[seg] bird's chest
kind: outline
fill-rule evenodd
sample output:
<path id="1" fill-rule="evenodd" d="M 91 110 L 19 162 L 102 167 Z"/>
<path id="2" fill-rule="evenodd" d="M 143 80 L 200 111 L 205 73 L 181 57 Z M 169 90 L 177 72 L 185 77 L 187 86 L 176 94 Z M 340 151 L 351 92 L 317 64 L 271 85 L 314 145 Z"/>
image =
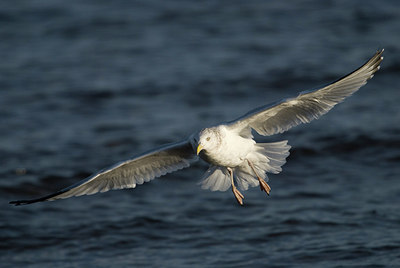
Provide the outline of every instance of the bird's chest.
<path id="1" fill-rule="evenodd" d="M 231 168 L 241 165 L 245 161 L 248 154 L 254 150 L 255 141 L 251 139 L 246 139 L 239 136 L 233 137 L 227 136 L 223 141 L 215 150 L 206 151 L 202 157 L 203 159 L 211 164 L 218 165 L 216 166 L 233 167 Z"/>

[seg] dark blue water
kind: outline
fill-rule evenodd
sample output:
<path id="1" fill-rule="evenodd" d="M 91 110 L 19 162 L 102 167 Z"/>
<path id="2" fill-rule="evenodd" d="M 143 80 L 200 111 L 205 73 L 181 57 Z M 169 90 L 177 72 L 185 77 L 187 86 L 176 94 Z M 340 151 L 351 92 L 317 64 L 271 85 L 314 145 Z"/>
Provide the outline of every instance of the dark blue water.
<path id="1" fill-rule="evenodd" d="M 398 1 L 156 1 L 86 1 L 23 0 L 0 2 L 0 261 L 2 267 L 350 267 L 397 267 L 400 263 L 400 8 Z M 380 48 L 385 48 L 383 67 L 365 87 L 321 119 L 273 137 L 261 137 L 258 141 L 277 141 L 288 138 L 293 148 L 282 173 L 271 177 L 272 194 L 267 198 L 257 187 L 245 192 L 245 207 L 238 206 L 231 192 L 211 192 L 201 190 L 197 183 L 208 166 L 200 162 L 192 168 L 171 174 L 131 190 L 112 191 L 107 193 L 18 207 L 7 205 L 10 200 L 32 198 L 47 194 L 73 183 L 100 169 L 162 144 L 181 140 L 204 126 L 234 119 L 253 108 L 331 82 L 358 67 Z"/>

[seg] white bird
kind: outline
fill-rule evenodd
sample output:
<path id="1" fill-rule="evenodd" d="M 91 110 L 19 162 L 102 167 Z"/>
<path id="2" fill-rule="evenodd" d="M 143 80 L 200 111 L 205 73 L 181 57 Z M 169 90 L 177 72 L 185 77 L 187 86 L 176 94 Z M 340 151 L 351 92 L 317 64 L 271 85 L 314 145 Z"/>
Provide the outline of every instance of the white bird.
<path id="1" fill-rule="evenodd" d="M 192 135 L 186 140 L 158 148 L 117 164 L 94 174 L 89 177 L 55 193 L 37 199 L 13 201 L 9 202 L 16 205 L 29 204 L 42 201 L 50 201 L 83 195 L 88 195 L 115 189 L 133 188 L 155 178 L 177 170 L 189 167 L 192 162 L 198 160 L 198 156 L 210 164 L 209 168 L 206 172 L 201 183 L 203 189 L 209 189 L 213 191 L 225 191 L 231 188 L 238 203 L 242 206 L 244 196 L 237 188 L 234 182 L 243 190 L 259 185 L 261 189 L 269 195 L 271 189 L 267 182 L 268 178 L 266 173 L 278 174 L 282 170 L 281 166 L 285 164 L 290 148 L 286 141 L 271 143 L 257 143 L 253 138 L 252 129 L 261 135 L 268 136 L 283 132 L 302 123 L 307 123 L 320 117 L 346 98 L 354 93 L 370 79 L 379 68 L 382 60 L 383 48 L 358 69 L 338 80 L 318 90 L 301 92 L 297 97 L 282 100 L 271 105 L 262 106 L 251 111 L 236 120 L 203 129 L 199 132 Z"/>

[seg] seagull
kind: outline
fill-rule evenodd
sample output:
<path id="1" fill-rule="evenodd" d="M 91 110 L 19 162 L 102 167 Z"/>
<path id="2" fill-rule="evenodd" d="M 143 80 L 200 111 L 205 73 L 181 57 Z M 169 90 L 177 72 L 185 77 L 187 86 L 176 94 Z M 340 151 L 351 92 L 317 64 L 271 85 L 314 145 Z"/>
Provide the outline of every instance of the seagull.
<path id="1" fill-rule="evenodd" d="M 349 74 L 326 86 L 312 91 L 302 91 L 297 97 L 285 99 L 275 103 L 259 107 L 232 121 L 205 128 L 193 134 L 187 140 L 159 147 L 102 170 L 72 185 L 57 192 L 36 199 L 12 201 L 9 204 L 22 205 L 45 201 L 51 201 L 75 196 L 88 195 L 116 189 L 133 188 L 160 176 L 188 167 L 200 158 L 209 164 L 209 168 L 205 173 L 200 183 L 202 188 L 214 191 L 227 191 L 230 187 L 239 205 L 243 205 L 244 196 L 237 187 L 244 191 L 251 187 L 259 186 L 262 191 L 269 195 L 271 188 L 268 183 L 267 173 L 277 174 L 281 172 L 288 156 L 290 147 L 286 140 L 272 143 L 257 143 L 254 139 L 252 130 L 263 136 L 268 136 L 284 132 L 302 123 L 307 123 L 320 117 L 346 98 L 350 96 L 371 79 L 378 70 L 383 59 L 382 54 L 384 50 L 382 49 L 360 67 Z"/>

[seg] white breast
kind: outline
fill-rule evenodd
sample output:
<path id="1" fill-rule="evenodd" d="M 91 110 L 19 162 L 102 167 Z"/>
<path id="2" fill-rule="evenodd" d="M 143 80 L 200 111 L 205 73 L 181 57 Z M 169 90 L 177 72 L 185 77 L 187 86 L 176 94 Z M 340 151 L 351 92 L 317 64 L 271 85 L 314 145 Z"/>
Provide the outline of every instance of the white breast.
<path id="1" fill-rule="evenodd" d="M 227 130 L 225 127 L 221 126 L 220 129 L 222 133 L 221 137 L 222 137 L 221 143 L 218 147 L 213 150 L 207 152 L 207 157 L 206 161 L 212 164 L 220 166 L 229 167 L 235 167 L 241 165 L 245 160 L 247 156 L 250 152 L 254 151 L 255 145 L 255 141 L 252 139 L 243 138 L 236 133 Z"/>

